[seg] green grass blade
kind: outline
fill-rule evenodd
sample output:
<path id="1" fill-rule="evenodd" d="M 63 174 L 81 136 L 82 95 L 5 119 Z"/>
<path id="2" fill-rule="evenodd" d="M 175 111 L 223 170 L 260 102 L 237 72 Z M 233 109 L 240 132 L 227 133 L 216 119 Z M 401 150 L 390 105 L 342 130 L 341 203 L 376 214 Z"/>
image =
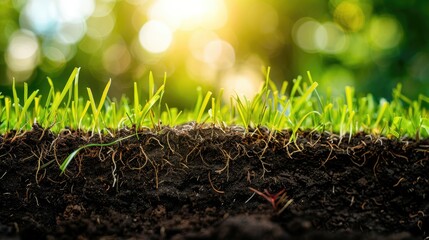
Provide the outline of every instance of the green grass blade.
<path id="1" fill-rule="evenodd" d="M 354 93 L 354 89 L 352 87 L 348 86 L 347 85 L 345 89 L 346 97 L 347 107 L 349 112 L 352 112 L 353 110 L 353 105 Z"/>
<path id="2" fill-rule="evenodd" d="M 45 109 L 48 109 L 51 104 L 51 99 L 54 97 L 55 93 L 54 85 L 52 80 L 48 77 L 47 78 L 48 84 L 50 85 L 50 89 L 48 94 L 47 97 L 45 105 Z"/>
<path id="3" fill-rule="evenodd" d="M 24 83 L 24 93 L 23 102 L 25 103 L 27 101 L 28 97 L 28 85 L 25 81 Z"/>
<path id="4" fill-rule="evenodd" d="M 295 116 L 294 115 L 297 111 L 301 109 L 302 105 L 306 102 L 313 91 L 317 88 L 318 84 L 317 82 L 313 82 L 309 88 L 299 97 L 297 101 L 293 106 L 291 110 L 291 116 Z"/>
<path id="5" fill-rule="evenodd" d="M 51 122 L 56 116 L 57 112 L 58 109 L 61 103 L 65 96 L 69 91 L 72 86 L 74 80 L 78 72 L 78 68 L 74 68 L 74 69 L 66 83 L 66 84 L 60 94 L 59 97 L 54 97 L 52 104 L 49 110 L 50 113 L 50 117 L 46 119 L 45 125 L 46 127 L 48 123 L 47 121 Z M 53 84 L 50 86 L 53 87 Z M 51 81 L 50 81 L 51 83 L 53 82 Z"/>
<path id="6" fill-rule="evenodd" d="M 324 111 L 323 110 L 325 107 L 317 90 L 316 88 L 314 91 L 317 97 L 320 107 L 320 111 Z M 307 75 L 309 80 L 312 85 L 314 82 L 311 74 L 310 71 L 307 71 Z"/>
<path id="7" fill-rule="evenodd" d="M 97 112 L 97 106 L 94 99 L 92 92 L 93 91 L 89 88 L 87 88 L 87 92 L 88 94 L 89 100 L 91 104 L 92 113 L 93 113 L 95 119 L 95 116 Z"/>
<path id="8" fill-rule="evenodd" d="M 238 111 L 241 121 L 243 125 L 243 127 L 247 128 L 249 127 L 248 112 L 245 106 L 238 95 L 236 95 L 236 102 L 237 104 L 235 109 Z M 247 100 L 244 96 L 245 99 L 244 99 L 247 103 Z"/>
<path id="9" fill-rule="evenodd" d="M 383 118 L 387 108 L 388 108 L 389 104 L 387 103 L 389 102 L 383 101 L 379 109 L 376 120 L 373 126 L 373 130 L 377 131 L 374 133 L 379 134 L 380 124 L 382 118 Z"/>
<path id="10" fill-rule="evenodd" d="M 130 138 L 137 135 L 131 135 L 121 138 L 119 138 L 111 142 L 107 143 L 95 143 L 89 144 L 82 146 L 70 153 L 64 161 L 60 166 L 61 174 L 63 174 L 67 168 L 70 163 L 77 154 L 82 150 L 86 148 L 93 147 L 104 147 L 111 146 L 122 141 Z"/>
<path id="11" fill-rule="evenodd" d="M 201 120 L 207 105 L 209 101 L 212 94 L 212 92 L 208 91 L 200 107 L 198 115 L 196 121 L 197 123 L 201 123 Z"/>
<path id="12" fill-rule="evenodd" d="M 15 125 L 15 129 L 19 129 L 21 128 L 21 124 L 24 118 L 27 113 L 27 111 L 31 103 L 38 93 L 39 90 L 35 90 L 28 98 L 27 101 L 24 102 L 24 105 L 18 120 Z"/>
<path id="13" fill-rule="evenodd" d="M 111 78 L 106 85 L 104 89 L 101 97 L 99 103 L 97 110 L 98 115 L 100 113 L 102 108 L 104 104 L 109 90 L 111 85 Z"/>
<path id="14" fill-rule="evenodd" d="M 79 120 L 78 129 L 82 129 L 82 122 L 85 116 L 86 116 L 86 112 L 87 112 L 91 104 L 92 103 L 88 100 L 86 103 L 84 108 L 82 112 L 81 113 L 80 119 Z"/>
<path id="15" fill-rule="evenodd" d="M 288 143 L 295 142 L 298 130 L 300 129 L 303 124 L 303 123 L 310 115 L 314 114 L 321 115 L 319 112 L 316 111 L 312 111 L 307 113 L 298 121 L 298 123 L 294 125 L 293 130 L 291 136 Z"/>
<path id="16" fill-rule="evenodd" d="M 133 87 L 134 95 L 134 124 L 137 124 L 138 119 L 141 119 L 140 106 L 139 100 L 139 96 L 137 84 L 138 83 L 134 82 L 134 89 Z M 137 128 L 140 126 L 136 126 Z"/>
<path id="17" fill-rule="evenodd" d="M 156 103 L 159 100 L 160 96 L 158 95 L 154 95 L 154 97 L 152 98 L 146 103 L 141 112 L 140 117 L 138 120 L 139 126 L 143 126 L 143 123 L 145 118 L 151 109 Z"/>
<path id="18" fill-rule="evenodd" d="M 18 117 L 19 115 L 19 103 L 20 101 L 17 94 L 16 87 L 15 78 L 13 78 L 12 84 L 13 100 L 13 104 L 15 111 L 15 116 Z"/>
<path id="19" fill-rule="evenodd" d="M 11 121 L 10 123 L 11 117 L 11 99 L 8 97 L 6 97 L 5 100 L 5 104 L 6 120 L 6 132 L 9 132 L 10 131 Z"/>
<path id="20" fill-rule="evenodd" d="M 194 108 L 193 117 L 195 120 L 198 116 L 199 112 L 201 108 L 201 105 L 203 101 L 203 96 L 202 89 L 203 88 L 199 87 L 197 89 L 197 100 Z"/>
<path id="21" fill-rule="evenodd" d="M 92 129 L 95 129 L 96 126 L 100 127 L 99 126 L 99 119 L 101 111 L 105 101 L 111 84 L 111 80 L 109 80 L 104 89 L 98 105 L 99 106 L 96 105 L 92 92 L 90 88 L 87 88 L 88 96 L 90 101 L 93 114 L 94 117 L 92 125 Z"/>
<path id="22" fill-rule="evenodd" d="M 154 78 L 152 72 L 151 70 L 149 73 L 149 82 L 148 95 L 150 100 L 153 96 L 155 91 L 154 88 L 155 90 Z"/>

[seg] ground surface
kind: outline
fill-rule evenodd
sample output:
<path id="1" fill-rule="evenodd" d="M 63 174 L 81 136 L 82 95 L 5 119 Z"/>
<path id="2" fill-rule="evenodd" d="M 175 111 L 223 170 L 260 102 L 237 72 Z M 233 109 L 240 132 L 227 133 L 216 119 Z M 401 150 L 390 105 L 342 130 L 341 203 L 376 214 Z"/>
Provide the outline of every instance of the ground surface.
<path id="1" fill-rule="evenodd" d="M 65 130 L 57 136 L 36 126 L 24 134 L 0 136 L 0 238 L 20 239 L 426 239 L 429 235 L 429 140 L 393 140 L 361 134 L 341 139 L 336 135 L 305 132 L 300 134 L 296 145 L 288 144 L 289 132 L 270 133 L 263 128 L 253 130 L 245 135 L 240 127 L 222 129 L 195 125 L 190 123 L 174 128 L 164 128 L 156 133 L 145 131 L 109 147 L 94 147 L 83 150 L 70 164 L 65 174 L 61 175 L 58 166 L 71 151 L 90 142 L 100 142 L 100 136 Z M 128 136 L 134 132 L 123 130 L 116 136 Z M 268 200 L 254 192 L 265 190 Z M 102 142 L 112 142 L 112 138 L 105 135 Z M 270 204 L 268 192 L 273 195 L 274 202 Z"/>

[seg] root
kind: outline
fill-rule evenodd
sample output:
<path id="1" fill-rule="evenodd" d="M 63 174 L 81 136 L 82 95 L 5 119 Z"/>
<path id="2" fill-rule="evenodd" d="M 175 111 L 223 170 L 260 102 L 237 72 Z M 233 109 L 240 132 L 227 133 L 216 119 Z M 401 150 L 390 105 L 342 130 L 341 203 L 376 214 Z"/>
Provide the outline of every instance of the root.
<path id="1" fill-rule="evenodd" d="M 352 163 L 359 167 L 361 167 L 365 165 L 367 161 L 367 157 L 366 156 L 367 154 L 371 154 L 371 151 L 366 151 L 368 152 L 363 153 L 361 157 L 362 159 L 363 157 L 363 162 L 361 163 L 355 162 L 352 157 L 351 159 L 350 159 Z M 373 155 L 369 156 L 372 157 L 372 156 Z"/>
<path id="2" fill-rule="evenodd" d="M 409 161 L 409 159 L 405 156 L 398 154 L 397 154 L 393 152 L 389 152 L 393 157 L 397 158 L 401 158 L 407 161 L 408 163 Z"/>
<path id="3" fill-rule="evenodd" d="M 142 146 L 140 145 L 139 147 L 141 152 L 143 155 L 145 159 L 145 163 L 144 161 L 143 165 L 139 165 L 142 163 L 138 160 L 138 156 L 134 157 L 128 161 L 127 162 L 127 166 L 132 170 L 140 170 L 144 168 L 146 166 L 149 159 L 149 158 L 145 152 Z M 136 167 L 133 167 L 129 164 L 135 159 L 137 159 L 138 165 L 140 166 Z"/>
<path id="4" fill-rule="evenodd" d="M 115 159 L 116 151 L 113 151 L 112 154 L 112 161 L 113 165 L 112 170 L 111 174 L 112 172 L 113 182 L 112 187 L 118 186 L 117 182 L 119 178 L 119 177 L 116 173 L 116 169 L 117 167 Z"/>
<path id="5" fill-rule="evenodd" d="M 310 132 L 309 133 L 309 141 L 306 143 L 312 148 L 314 148 L 316 145 L 317 144 L 321 141 L 322 137 L 321 133 L 320 135 L 319 133 L 317 139 L 315 139 L 314 143 L 313 140 L 313 134 L 317 133 L 318 129 L 322 128 L 321 127 L 320 125 L 314 129 Z"/>
<path id="6" fill-rule="evenodd" d="M 7 173 L 7 171 L 6 171 L 0 176 L 0 180 L 2 180 Z"/>
<path id="7" fill-rule="evenodd" d="M 286 148 L 286 152 L 287 152 L 289 158 L 293 158 L 292 157 L 293 154 L 302 152 L 302 151 L 297 145 L 295 141 L 295 145 L 294 143 L 296 149 L 297 150 L 295 150 L 292 152 L 289 151 L 289 147 L 290 143 L 287 143 L 287 144 L 282 147 L 285 148 Z"/>
<path id="8" fill-rule="evenodd" d="M 82 163 L 83 159 L 82 155 L 78 155 L 77 158 L 78 162 L 77 160 L 78 164 L 78 171 L 76 175 L 77 176 L 79 176 L 82 172 Z"/>
<path id="9" fill-rule="evenodd" d="M 169 136 L 170 132 L 167 132 L 166 135 L 166 140 L 168 148 L 173 154 L 175 154 L 175 150 L 171 147 L 169 139 Z"/>
<path id="10" fill-rule="evenodd" d="M 149 161 L 151 164 L 154 170 L 155 176 L 155 184 L 157 190 L 159 187 L 159 178 L 158 174 L 159 172 L 158 165 L 154 161 L 149 159 Z"/>
<path id="11" fill-rule="evenodd" d="M 219 174 L 220 174 L 225 170 L 227 170 L 227 180 L 229 180 L 229 165 L 231 157 L 225 150 L 221 149 L 220 150 L 226 159 L 226 161 L 225 166 L 221 169 L 214 171 Z"/>
<path id="12" fill-rule="evenodd" d="M 50 145 L 49 150 L 50 152 L 52 148 L 53 152 L 54 158 L 56 162 L 58 167 L 61 165 L 61 164 L 58 159 L 57 154 L 57 150 L 56 143 L 58 139 L 59 138 L 55 138 Z M 66 171 L 65 172 L 66 174 Z"/>
<path id="13" fill-rule="evenodd" d="M 378 178 L 376 173 L 376 169 L 379 163 L 380 155 L 379 157 L 378 155 L 377 160 L 373 167 L 373 173 L 376 180 L 378 181 Z"/>
<path id="14" fill-rule="evenodd" d="M 398 187 L 401 182 L 406 181 L 406 179 L 402 177 L 401 177 L 396 184 L 393 185 L 393 187 Z"/>
<path id="15" fill-rule="evenodd" d="M 271 141 L 272 136 L 271 132 L 268 139 L 269 140 L 262 140 L 265 144 L 265 146 L 262 151 L 260 155 L 259 156 L 259 160 L 263 169 L 261 177 L 263 179 L 265 175 L 266 172 L 271 172 L 264 166 L 268 165 L 270 165 L 262 160 L 264 155 L 266 152 L 269 146 L 269 142 Z"/>
<path id="16" fill-rule="evenodd" d="M 11 140 L 11 144 L 12 143 L 17 139 L 25 136 L 27 132 L 25 131 L 24 130 L 21 134 L 19 131 L 17 131 Z"/>
<path id="17" fill-rule="evenodd" d="M 271 165 L 265 162 L 261 160 L 263 159 L 259 159 L 260 162 L 263 169 L 262 176 L 261 174 L 261 179 L 264 179 L 265 175 L 265 173 L 269 172 L 267 173 L 272 172 L 265 167 L 267 164 L 268 166 Z"/>
<path id="18" fill-rule="evenodd" d="M 259 157 L 260 161 L 262 159 L 267 150 L 269 146 L 269 143 L 272 141 L 274 133 L 272 130 L 269 135 L 267 140 L 262 139 L 262 140 L 265 144 L 265 146 L 262 151 Z"/>
<path id="19" fill-rule="evenodd" d="M 100 147 L 98 153 L 98 157 L 101 162 L 103 162 L 108 158 L 106 157 L 105 157 L 103 153 L 105 151 L 101 151 L 103 150 L 103 147 Z"/>
<path id="20" fill-rule="evenodd" d="M 37 166 L 35 177 L 36 183 L 39 184 L 41 180 L 45 177 L 46 173 L 46 169 L 44 172 L 40 177 L 39 179 L 39 172 L 41 169 L 41 164 L 45 154 L 43 153 L 45 152 L 43 148 L 42 149 L 40 153 L 40 156 L 38 157 Z M 33 154 L 35 154 L 34 151 Z"/>
<path id="21" fill-rule="evenodd" d="M 330 152 L 326 159 L 323 161 L 321 165 L 322 167 L 326 165 L 325 164 L 330 160 L 334 158 L 331 158 L 331 156 L 332 154 L 334 149 L 332 145 L 330 144 L 332 143 L 327 142 L 330 147 Z"/>
<path id="22" fill-rule="evenodd" d="M 199 150 L 198 152 L 198 156 L 199 155 L 201 160 L 205 166 L 209 167 L 210 165 L 205 161 L 203 156 L 202 155 L 201 150 Z"/>
<path id="23" fill-rule="evenodd" d="M 237 159 L 241 154 L 239 150 L 237 154 L 237 155 L 233 157 L 230 156 L 232 155 L 225 150 L 223 149 L 220 149 L 223 155 L 226 160 L 225 166 L 221 169 L 214 171 L 219 174 L 226 170 L 227 172 L 227 182 L 229 179 L 229 171 L 230 161 L 233 160 Z"/>
<path id="24" fill-rule="evenodd" d="M 214 191 L 219 194 L 223 194 L 226 192 L 217 189 L 215 188 L 211 179 L 210 174 L 210 170 L 208 173 L 208 179 L 211 186 Z"/>
<path id="25" fill-rule="evenodd" d="M 198 143 L 186 156 L 184 160 L 185 160 L 185 163 L 188 163 L 188 158 L 196 149 L 200 147 Z"/>
<path id="26" fill-rule="evenodd" d="M 150 140 L 155 140 L 153 141 L 157 142 L 157 144 L 162 148 L 160 149 L 164 149 L 164 145 L 160 143 L 162 142 L 158 141 L 160 140 L 156 138 L 152 136 L 153 137 L 148 138 L 146 142 L 146 144 L 149 144 L 150 142 Z"/>

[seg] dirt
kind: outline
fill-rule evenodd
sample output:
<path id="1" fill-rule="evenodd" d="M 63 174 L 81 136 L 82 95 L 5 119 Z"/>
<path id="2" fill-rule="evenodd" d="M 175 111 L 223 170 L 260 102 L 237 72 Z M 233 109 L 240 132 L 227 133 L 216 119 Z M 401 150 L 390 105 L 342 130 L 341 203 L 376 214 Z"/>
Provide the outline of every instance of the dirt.
<path id="1" fill-rule="evenodd" d="M 341 138 L 336 134 L 304 131 L 299 133 L 296 143 L 289 143 L 290 131 L 272 132 L 263 127 L 244 132 L 243 128 L 233 126 L 224 128 L 189 123 L 172 128 L 164 127 L 157 130 L 144 130 L 137 133 L 130 128 L 114 133 L 86 133 L 67 129 L 56 135 L 35 125 L 31 131 L 0 136 L 0 239 L 261 239 L 429 239 L 429 140 L 393 139 L 361 133 Z M 72 160 L 65 173 L 61 174 L 59 166 L 72 151 L 88 143 L 109 142 L 130 135 L 135 135 L 109 147 L 92 147 L 84 149 Z"/>

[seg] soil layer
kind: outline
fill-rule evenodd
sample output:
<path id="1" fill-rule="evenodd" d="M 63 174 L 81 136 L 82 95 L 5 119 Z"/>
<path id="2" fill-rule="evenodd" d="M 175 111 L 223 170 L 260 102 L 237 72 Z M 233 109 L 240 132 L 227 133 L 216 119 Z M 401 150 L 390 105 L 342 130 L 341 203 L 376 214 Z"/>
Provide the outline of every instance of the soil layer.
<path id="1" fill-rule="evenodd" d="M 84 133 L 67 129 L 58 134 L 54 134 L 35 125 L 31 131 L 0 136 L 0 239 L 11 239 L 306 239 L 429 239 L 429 140 L 393 139 L 361 133 L 342 137 L 331 133 L 300 132 L 295 143 L 289 143 L 290 131 L 270 132 L 264 128 L 253 129 L 245 133 L 243 128 L 233 126 L 223 129 L 211 126 L 189 123 L 172 128 L 166 127 L 156 130 L 136 131 L 124 129 L 113 135 Z M 134 134 L 134 136 L 107 147 L 92 147 L 82 150 L 71 162 L 64 174 L 60 174 L 59 166 L 72 151 L 89 143 L 109 142 Z"/>

